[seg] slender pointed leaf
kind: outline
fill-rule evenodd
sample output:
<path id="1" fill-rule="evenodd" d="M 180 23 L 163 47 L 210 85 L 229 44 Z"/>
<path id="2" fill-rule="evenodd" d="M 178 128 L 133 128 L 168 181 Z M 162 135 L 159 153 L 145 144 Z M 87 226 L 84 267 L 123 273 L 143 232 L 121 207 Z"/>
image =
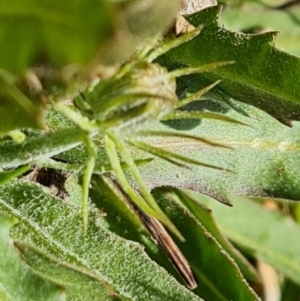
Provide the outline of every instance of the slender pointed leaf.
<path id="1" fill-rule="evenodd" d="M 221 229 L 228 238 L 237 244 L 243 247 L 258 258 L 263 261 L 269 264 L 296 283 L 300 284 L 300 261 L 299 259 L 300 245 L 298 238 L 300 234 L 300 226 L 291 219 L 279 212 L 269 211 L 261 205 L 245 198 L 234 198 L 234 207 L 229 210 L 225 206 L 221 206 L 215 202 L 205 200 L 205 204 L 209 204 L 209 206 L 212 210 Z M 199 201 L 204 202 L 204 197 L 194 195 Z"/>
<path id="2" fill-rule="evenodd" d="M 131 140 L 130 143 L 131 144 L 156 156 L 168 159 L 174 159 L 178 161 L 179 163 L 181 162 L 189 164 L 193 164 L 198 165 L 202 167 L 206 167 L 219 170 L 230 171 L 215 165 L 209 164 L 190 158 L 183 155 L 180 155 L 176 153 L 171 152 L 161 148 L 154 147 L 148 144 L 144 143 L 140 141 L 135 141 Z"/>
<path id="3" fill-rule="evenodd" d="M 162 190 L 156 190 L 154 194 L 158 202 L 185 237 L 186 242 L 179 242 L 177 239 L 176 242 L 188 261 L 198 281 L 198 286 L 194 291 L 206 300 L 246 300 L 259 300 L 255 294 L 245 281 L 236 264 L 228 254 L 217 241 L 191 213 L 178 201 L 173 193 L 165 192 Z"/>
<path id="4" fill-rule="evenodd" d="M 183 192 L 179 190 L 176 190 L 176 194 L 177 194 L 180 200 L 203 225 L 209 233 L 211 233 L 216 240 L 220 243 L 222 247 L 234 260 L 241 270 L 242 274 L 248 279 L 256 282 L 260 281 L 257 271 L 254 268 L 237 249 L 232 246 L 232 245 L 222 233 L 219 229 L 214 218 L 211 210 Z"/>
<path id="5" fill-rule="evenodd" d="M 231 149 L 230 148 L 224 144 L 198 136 L 190 135 L 187 133 L 182 133 L 174 131 L 139 131 L 139 136 L 145 136 L 143 137 L 152 136 L 172 137 L 176 137 L 184 139 L 189 139 L 200 142 L 201 143 L 207 144 L 211 146 L 227 148 Z"/>
<path id="6" fill-rule="evenodd" d="M 15 169 L 7 171 L 1 172 L 0 173 L 0 186 L 10 181 L 15 177 L 16 177 L 20 176 L 29 170 L 29 166 L 22 166 L 22 167 Z"/>

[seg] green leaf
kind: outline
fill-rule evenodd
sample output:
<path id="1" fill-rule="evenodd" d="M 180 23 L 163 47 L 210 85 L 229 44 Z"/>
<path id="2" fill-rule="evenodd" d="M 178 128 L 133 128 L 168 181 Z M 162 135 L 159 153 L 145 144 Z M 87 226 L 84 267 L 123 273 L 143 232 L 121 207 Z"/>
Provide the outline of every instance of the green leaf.
<path id="1" fill-rule="evenodd" d="M 10 168 L 15 167 L 26 164 L 39 159 L 48 158 L 55 155 L 72 148 L 81 144 L 82 140 L 82 135 L 81 131 L 75 128 L 67 128 L 51 133 L 43 134 L 39 137 L 28 138 L 28 141 L 20 145 L 21 144 L 16 143 L 0 145 L 0 168 Z"/>
<path id="2" fill-rule="evenodd" d="M 16 217 L 21 221 L 13 228 L 12 236 L 22 242 L 17 245 L 24 251 L 25 260 L 39 272 L 47 277 L 53 277 L 66 287 L 67 293 L 71 300 L 94 300 L 94 289 L 91 293 L 91 287 L 97 286 L 101 292 L 102 300 L 109 300 L 116 296 L 121 300 L 148 300 L 150 295 L 153 300 L 202 300 L 182 286 L 164 270 L 149 259 L 144 252 L 141 245 L 120 238 L 101 227 L 97 220 L 103 218 L 99 210 L 92 210 L 89 215 L 89 230 L 87 234 L 83 234 L 80 208 L 70 204 L 64 203 L 50 195 L 36 184 L 24 181 L 16 181 L 2 187 L 0 194 L 0 209 Z M 80 289 L 72 290 L 74 284 L 70 279 L 74 280 Z"/>
<path id="3" fill-rule="evenodd" d="M 161 189 L 154 192 L 159 205 L 165 211 L 187 241 L 182 242 L 175 240 L 178 246 L 181 250 L 191 266 L 198 281 L 198 287 L 193 291 L 206 300 L 258 300 L 258 298 L 246 282 L 239 270 L 237 265 L 209 231 L 209 229 L 205 228 L 200 221 L 176 199 L 176 195 L 170 192 Z"/>
<path id="4" fill-rule="evenodd" d="M 33 268 L 57 281 L 64 284 L 67 290 L 67 298 L 71 300 L 123 300 L 114 291 L 114 290 L 107 286 L 105 282 L 98 279 L 87 271 L 83 269 L 79 270 L 73 265 L 60 260 L 56 257 L 50 255 L 33 245 L 17 242 L 17 246 L 22 252 L 28 264 Z"/>
<path id="5" fill-rule="evenodd" d="M 15 169 L 7 171 L 1 172 L 0 173 L 0 186 L 8 182 L 14 178 L 20 176 L 29 170 L 29 166 L 22 166 L 22 167 Z"/>
<path id="6" fill-rule="evenodd" d="M 275 48 L 274 44 L 276 33 L 272 32 L 259 35 L 254 35 L 231 32 L 222 27 L 218 26 L 218 20 L 220 12 L 220 7 L 214 6 L 199 12 L 189 17 L 189 21 L 196 26 L 200 24 L 204 25 L 202 32 L 191 41 L 171 51 L 164 56 L 164 62 L 169 65 L 176 65 L 180 64 L 192 67 L 198 67 L 204 64 L 221 61 L 235 61 L 235 64 L 216 69 L 209 73 L 198 76 L 204 85 L 213 82 L 218 79 L 222 79 L 215 96 L 222 100 L 230 101 L 231 98 L 253 105 L 267 112 L 282 122 L 289 125 L 291 120 L 300 120 L 300 87 L 298 83 L 298 76 L 300 68 L 300 62 L 299 58 L 287 54 Z"/>
<path id="7" fill-rule="evenodd" d="M 39 62 L 42 58 L 43 62 L 48 62 L 57 67 L 62 67 L 71 63 L 85 64 L 94 56 L 99 48 L 113 33 L 113 29 L 114 15 L 109 6 L 103 1 L 92 0 L 86 1 L 81 0 L 60 2 L 28 0 L 22 1 L 15 0 L 8 3 L 2 2 L 0 6 L 1 18 L 0 42 L 2 46 L 1 51 L 0 68 L 17 73 L 24 71 L 27 67 Z"/>
<path id="8" fill-rule="evenodd" d="M 90 191 L 90 197 L 93 203 L 100 209 L 101 209 L 105 218 L 100 220 L 102 227 L 106 228 L 124 238 L 141 243 L 145 246 L 145 251 L 150 257 L 150 258 L 163 267 L 179 281 L 183 283 L 181 276 L 180 276 L 161 249 L 157 245 L 141 222 L 136 213 L 124 198 L 123 194 L 118 189 L 118 188 L 110 178 L 106 176 L 97 176 L 99 175 L 93 177 L 92 188 Z"/>
<path id="9" fill-rule="evenodd" d="M 208 120 L 202 120 L 200 125 L 189 131 L 189 135 L 194 135 L 203 137 L 226 144 L 235 150 L 207 146 L 206 144 L 195 143 L 189 139 L 179 139 L 175 137 L 145 137 L 145 143 L 172 151 L 194 159 L 198 159 L 208 164 L 213 164 L 225 169 L 233 169 L 234 173 L 192 166 L 189 170 L 181 168 L 157 158 L 153 159 L 150 163 L 140 168 L 141 173 L 149 188 L 168 186 L 191 189 L 205 194 L 225 203 L 229 203 L 230 197 L 238 195 L 283 198 L 293 200 L 300 200 L 300 191 L 299 186 L 300 172 L 298 167 L 300 163 L 299 141 L 300 133 L 300 124 L 296 121 L 293 128 L 288 128 L 266 114 L 252 107 L 244 106 L 245 112 L 254 118 L 252 119 L 242 117 L 232 110 L 228 112 L 229 116 L 242 120 L 251 125 L 251 127 L 247 127 Z M 147 130 L 165 131 L 167 127 L 158 123 L 154 123 Z M 143 157 L 141 151 L 132 149 L 135 159 Z"/>
<path id="10" fill-rule="evenodd" d="M 1 213 L 0 216 L 0 232 L 1 246 L 0 251 L 1 255 L 0 266 L 0 299 L 4 301 L 13 301 L 18 300 L 22 301 L 39 300 L 63 300 L 65 297 L 65 293 L 63 288 L 61 285 L 55 284 L 43 278 L 35 272 L 21 260 L 21 257 L 9 234 L 9 231 L 12 227 L 14 223 L 13 219 Z"/>
<path id="11" fill-rule="evenodd" d="M 248 279 L 256 282 L 260 281 L 259 277 L 256 271 L 253 267 L 237 249 L 233 247 L 231 243 L 227 239 L 218 228 L 218 227 L 212 214 L 212 212 L 209 208 L 198 202 L 198 201 L 179 190 L 175 190 L 180 200 L 198 220 L 205 228 L 217 241 L 228 254 L 233 258 L 235 262 L 239 267 L 243 275 Z"/>
<path id="12" fill-rule="evenodd" d="M 298 284 L 300 283 L 300 263 L 299 259 L 300 243 L 297 238 L 300 234 L 300 227 L 290 218 L 279 212 L 266 210 L 263 206 L 245 198 L 234 198 L 234 207 L 229 209 L 224 206 L 220 206 L 218 203 L 209 201 L 200 196 L 193 196 L 201 202 L 205 202 L 212 210 L 221 229 L 228 238 L 254 255 L 259 259 L 271 265 L 280 272 Z"/>
<path id="13" fill-rule="evenodd" d="M 216 235 L 216 231 L 209 232 L 213 227 L 207 228 L 202 226 L 201 221 L 196 221 L 195 217 L 179 204 L 175 194 L 167 193 L 162 190 L 156 190 L 154 194 L 161 207 L 165 209 L 187 241 L 183 243 L 176 240 L 179 247 L 192 267 L 198 280 L 198 287 L 193 291 L 206 300 L 232 300 L 229 298 L 240 300 L 253 300 L 253 295 L 245 283 L 237 267 L 221 246 L 217 242 L 214 237 L 215 235 L 219 238 L 220 234 Z M 102 177 L 96 176 L 94 183 L 94 188 L 91 193 L 91 198 L 105 213 L 106 217 L 103 221 L 103 226 L 118 234 L 131 240 L 137 241 L 145 245 L 145 250 L 151 258 L 166 269 L 182 282 L 181 278 L 162 252 L 153 242 L 150 237 L 141 226 L 136 216 L 125 201 L 120 197 L 120 193 L 107 177 Z M 228 289 L 228 284 L 224 282 L 220 276 L 221 270 L 229 277 L 235 278 L 228 281 L 233 285 Z M 237 251 L 233 251 L 231 246 L 231 254 L 235 252 L 235 256 L 241 263 L 241 257 L 237 256 Z M 226 247 L 228 251 L 229 242 Z M 225 252 L 225 255 L 220 253 Z"/>

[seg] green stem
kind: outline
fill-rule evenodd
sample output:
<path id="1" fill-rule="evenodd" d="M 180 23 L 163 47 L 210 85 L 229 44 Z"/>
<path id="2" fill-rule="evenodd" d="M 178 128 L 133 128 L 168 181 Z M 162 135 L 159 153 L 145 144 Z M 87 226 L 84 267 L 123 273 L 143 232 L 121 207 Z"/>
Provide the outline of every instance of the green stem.
<path id="1" fill-rule="evenodd" d="M 88 205 L 89 191 L 89 187 L 92 175 L 94 170 L 97 153 L 97 149 L 96 146 L 88 135 L 87 134 L 84 138 L 84 143 L 86 146 L 89 152 L 89 156 L 87 165 L 85 167 L 83 179 L 82 190 L 82 210 L 83 228 L 85 233 L 87 232 L 88 228 Z"/>
<path id="2" fill-rule="evenodd" d="M 115 173 L 117 178 L 121 185 L 125 193 L 142 209 L 146 212 L 148 212 L 153 215 L 156 215 L 156 213 L 143 199 L 137 192 L 136 193 L 132 187 L 131 187 L 126 178 L 119 160 L 116 149 L 116 146 L 114 142 L 110 137 L 106 135 L 104 139 L 105 139 L 105 143 L 108 156 L 111 163 L 111 166 Z"/>

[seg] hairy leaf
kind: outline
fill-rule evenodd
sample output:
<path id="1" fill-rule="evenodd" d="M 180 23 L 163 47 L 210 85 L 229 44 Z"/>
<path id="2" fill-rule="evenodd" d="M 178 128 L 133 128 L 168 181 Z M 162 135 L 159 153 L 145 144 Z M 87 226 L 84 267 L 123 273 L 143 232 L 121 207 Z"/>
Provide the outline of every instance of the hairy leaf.
<path id="1" fill-rule="evenodd" d="M 201 224 L 202 219 L 196 220 L 194 216 L 179 203 L 175 194 L 162 190 L 156 190 L 154 194 L 160 206 L 165 209 L 187 241 L 183 243 L 178 241 L 176 242 L 188 261 L 192 268 L 198 281 L 198 287 L 193 291 L 206 300 L 230 300 L 230 298 L 234 298 L 246 300 L 253 300 L 254 296 L 245 283 L 237 267 L 232 261 L 229 255 L 221 253 L 225 252 L 222 246 L 215 240 L 220 238 L 213 226 L 205 227 Z M 103 226 L 120 235 L 129 239 L 144 243 L 146 251 L 152 259 L 164 267 L 178 279 L 182 279 L 166 259 L 161 248 L 156 246 L 150 238 L 149 234 L 145 233 L 128 203 L 124 199 L 120 193 L 107 177 L 97 177 L 95 179 L 93 191 L 91 195 L 92 199 L 105 213 L 105 219 L 103 219 Z M 230 247 L 228 242 L 224 243 L 223 237 L 223 245 L 241 262 L 241 257 Z M 228 289 L 228 284 L 222 280 L 221 273 L 225 273 L 229 277 L 236 278 L 228 281 L 233 285 Z M 244 262 L 244 269 L 255 278 L 258 279 Z M 207 219 L 203 221 L 207 224 Z"/>
<path id="2" fill-rule="evenodd" d="M 285 124 L 291 125 L 290 120 L 300 120 L 299 108 L 300 104 L 300 89 L 298 83 L 298 75 L 300 68 L 300 59 L 280 51 L 275 46 L 275 39 L 276 33 L 272 32 L 256 35 L 231 32 L 218 25 L 218 20 L 220 12 L 220 7 L 215 6 L 196 13 L 188 18 L 191 23 L 196 26 L 200 24 L 204 25 L 202 32 L 195 38 L 189 42 L 171 51 L 164 57 L 165 63 L 172 64 L 181 64 L 186 66 L 197 67 L 211 62 L 226 61 L 235 61 L 235 64 L 216 69 L 199 77 L 203 84 L 211 83 L 218 79 L 222 79 L 215 96 L 224 101 L 230 101 L 231 98 L 253 105 L 267 112 Z"/>
<path id="3" fill-rule="evenodd" d="M 106 300 L 110 297 L 116 296 L 121 300 L 148 300 L 150 295 L 153 300 L 199 300 L 201 299 L 183 287 L 164 270 L 149 259 L 144 252 L 141 245 L 122 239 L 102 228 L 97 221 L 101 216 L 101 212 L 97 210 L 90 211 L 89 232 L 85 235 L 82 228 L 82 222 L 79 207 L 64 203 L 48 194 L 45 190 L 33 183 L 19 181 L 3 186 L 0 192 L 0 209 L 20 220 L 19 224 L 13 228 L 13 238 L 22 241 L 18 245 L 24 252 L 25 260 L 42 274 L 48 277 L 55 277 L 67 290 L 67 295 L 73 300 L 80 300 L 84 295 L 84 300 L 94 300 L 94 290 L 90 291 L 91 287 L 96 286 L 101 292 L 102 300 Z M 74 284 L 69 279 L 73 279 L 81 289 L 72 290 Z"/>
<path id="4" fill-rule="evenodd" d="M 65 300 L 65 295 L 64 288 L 61 286 L 43 278 L 32 270 L 31 268 L 22 261 L 20 252 L 19 252 L 9 234 L 9 230 L 13 227 L 14 219 L 0 213 L 0 230 L 1 246 L 0 251 L 1 255 L 0 266 L 0 299 L 4 301 L 13 301 L 18 300 L 22 301 L 37 300 L 54 301 Z"/>
<path id="5" fill-rule="evenodd" d="M 122 193 L 110 178 L 106 176 L 93 176 L 93 185 L 90 194 L 93 203 L 104 212 L 105 218 L 100 221 L 102 226 L 124 238 L 138 242 L 144 245 L 146 251 L 150 258 L 166 269 L 170 273 L 179 280 L 177 281 L 183 282 L 180 276 L 161 249 L 156 244 L 141 222 L 132 206 L 127 202 Z"/>
<path id="6" fill-rule="evenodd" d="M 205 168 L 191 166 L 189 170 L 175 166 L 160 159 L 156 158 L 140 169 L 144 179 L 150 188 L 167 185 L 182 188 L 187 188 L 198 191 L 217 199 L 222 202 L 228 203 L 230 198 L 237 195 L 250 196 L 266 196 L 296 200 L 300 199 L 299 181 L 300 177 L 298 165 L 300 161 L 299 142 L 300 124 L 296 121 L 293 128 L 288 128 L 266 114 L 250 106 L 244 108 L 247 113 L 254 118 L 250 119 L 240 116 L 232 110 L 227 113 L 239 119 L 245 120 L 251 127 L 240 126 L 228 123 L 216 122 L 209 120 L 202 120 L 200 125 L 188 132 L 192 134 L 221 142 L 235 149 L 234 150 L 216 147 L 212 148 L 204 144 L 196 143 L 190 140 L 177 139 L 176 137 L 165 138 L 155 137 L 147 137 L 144 141 L 152 145 L 176 152 L 195 159 L 199 159 L 208 164 L 213 164 L 226 169 L 233 170 L 233 173 Z M 154 123 L 148 128 L 158 130 L 166 130 L 165 126 L 158 123 Z M 144 154 L 132 148 L 135 158 L 139 158 Z"/>
<path id="7" fill-rule="evenodd" d="M 51 133 L 43 134 L 39 137 L 28 138 L 28 141 L 26 141 L 22 144 L 16 143 L 0 145 L 0 168 L 10 168 L 26 164 L 39 159 L 48 158 L 55 155 L 79 145 L 82 141 L 82 135 L 81 131 L 75 128 L 67 128 Z"/>

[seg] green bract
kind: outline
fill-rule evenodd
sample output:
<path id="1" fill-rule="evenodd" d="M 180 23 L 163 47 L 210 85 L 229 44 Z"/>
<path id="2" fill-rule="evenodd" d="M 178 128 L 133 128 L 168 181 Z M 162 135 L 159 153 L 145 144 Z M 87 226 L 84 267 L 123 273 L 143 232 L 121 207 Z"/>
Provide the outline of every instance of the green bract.
<path id="1" fill-rule="evenodd" d="M 153 197 L 141 178 L 140 173 L 127 147 L 126 142 L 151 154 L 160 157 L 169 162 L 182 167 L 187 167 L 186 163 L 191 164 L 203 165 L 208 167 L 219 168 L 219 167 L 192 160 L 184 156 L 150 146 L 136 140 L 139 130 L 152 121 L 177 117 L 176 109 L 191 102 L 211 88 L 214 84 L 185 99 L 180 103 L 176 94 L 176 87 L 175 78 L 180 76 L 207 71 L 233 62 L 222 62 L 211 64 L 197 68 L 184 68 L 175 70 L 171 72 L 157 64 L 151 62 L 157 57 L 195 37 L 200 33 L 202 26 L 155 49 L 151 49 L 151 44 L 146 46 L 129 61 L 121 66 L 117 73 L 110 78 L 102 80 L 88 88 L 76 98 L 75 103 L 79 110 L 75 111 L 60 103 L 56 104 L 58 110 L 76 123 L 85 133 L 84 141 L 89 151 L 89 159 L 85 172 L 83 183 L 83 207 L 84 229 L 87 230 L 87 203 L 89 183 L 95 166 L 95 160 L 97 153 L 97 147 L 90 136 L 98 134 L 104 137 L 105 145 L 109 159 L 116 176 L 125 192 L 141 209 L 157 218 L 167 226 L 179 237 L 183 240 L 182 236 L 157 204 Z M 120 164 L 116 150 L 118 150 L 121 157 L 124 160 L 138 185 L 140 193 L 132 189 L 125 176 Z M 224 119 L 221 115 L 201 112 L 185 112 L 184 118 L 204 117 Z M 234 120 L 225 118 L 226 122 Z"/>
<path id="2" fill-rule="evenodd" d="M 157 64 L 153 64 L 142 61 L 138 61 L 123 75 L 119 76 L 119 73 L 114 77 L 101 81 L 97 85 L 92 87 L 75 99 L 78 108 L 92 120 L 96 122 L 99 128 L 107 130 L 116 129 L 122 131 L 122 136 L 126 133 L 131 134 L 144 126 L 144 124 L 154 119 L 162 118 L 173 111 L 178 101 L 176 93 L 176 86 L 175 79 L 170 76 L 167 69 Z M 121 68 L 120 73 L 123 73 Z"/>

